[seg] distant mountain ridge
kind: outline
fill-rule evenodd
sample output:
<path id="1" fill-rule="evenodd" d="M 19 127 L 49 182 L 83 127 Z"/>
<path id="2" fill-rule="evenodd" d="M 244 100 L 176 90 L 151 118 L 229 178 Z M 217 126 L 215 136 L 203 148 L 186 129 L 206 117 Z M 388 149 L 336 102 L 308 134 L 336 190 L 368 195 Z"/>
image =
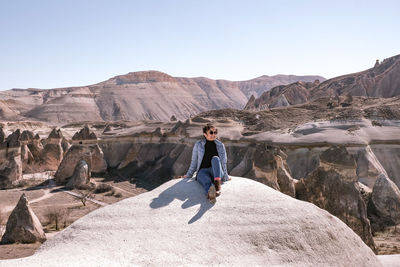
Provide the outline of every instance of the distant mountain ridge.
<path id="1" fill-rule="evenodd" d="M 140 71 L 117 76 L 102 82 L 87 86 L 50 89 L 13 89 L 5 91 L 0 91 L 0 120 L 36 120 L 58 124 L 79 121 L 106 121 L 129 120 L 152 120 L 169 121 L 173 115 L 178 119 L 183 120 L 204 111 L 216 109 L 231 108 L 242 109 L 252 94 L 260 95 L 265 91 L 278 84 L 286 84 L 299 80 L 312 81 L 316 79 L 325 80 L 322 76 L 303 76 L 287 75 L 263 76 L 247 81 L 214 80 L 202 77 L 194 78 L 174 77 L 158 71 Z"/>
<path id="2" fill-rule="evenodd" d="M 261 109 L 305 103 L 305 102 L 328 96 L 333 97 L 344 95 L 374 97 L 388 98 L 400 95 L 400 54 L 386 59 L 381 62 L 376 62 L 375 66 L 367 70 L 360 72 L 341 76 L 327 80 L 321 83 L 309 83 L 297 82 L 284 86 L 277 86 L 268 91 L 263 93 L 259 98 L 251 97 L 246 105 L 245 109 Z"/>

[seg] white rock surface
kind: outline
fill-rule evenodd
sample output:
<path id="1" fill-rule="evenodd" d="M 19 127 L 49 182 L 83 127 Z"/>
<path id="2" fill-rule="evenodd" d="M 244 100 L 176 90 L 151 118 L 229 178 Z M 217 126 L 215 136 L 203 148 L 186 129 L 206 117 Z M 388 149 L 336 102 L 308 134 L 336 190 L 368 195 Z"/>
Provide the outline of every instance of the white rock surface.
<path id="1" fill-rule="evenodd" d="M 225 183 L 222 188 L 223 192 L 214 206 L 207 202 L 203 188 L 195 181 L 186 179 L 172 180 L 149 192 L 97 210 L 78 220 L 69 227 L 44 244 L 35 255 L 23 259 L 0 261 L 0 266 L 108 266 L 168 266 L 185 265 L 258 266 L 381 266 L 379 260 L 357 235 L 340 220 L 312 204 L 294 199 L 257 182 L 248 179 L 233 177 L 232 181 Z"/>
<path id="2" fill-rule="evenodd" d="M 400 267 L 400 254 L 396 254 L 394 255 L 379 255 L 378 257 L 380 261 L 383 265 L 383 266 L 388 267 Z"/>

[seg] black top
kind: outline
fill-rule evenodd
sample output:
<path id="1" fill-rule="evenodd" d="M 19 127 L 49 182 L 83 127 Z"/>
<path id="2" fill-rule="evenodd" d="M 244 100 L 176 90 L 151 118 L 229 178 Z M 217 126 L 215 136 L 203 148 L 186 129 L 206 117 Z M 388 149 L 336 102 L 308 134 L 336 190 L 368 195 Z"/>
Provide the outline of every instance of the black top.
<path id="1" fill-rule="evenodd" d="M 200 168 L 200 169 L 205 168 L 210 168 L 211 166 L 211 160 L 213 156 L 218 156 L 218 153 L 215 142 L 206 140 L 205 148 L 205 152 L 203 158 Z"/>

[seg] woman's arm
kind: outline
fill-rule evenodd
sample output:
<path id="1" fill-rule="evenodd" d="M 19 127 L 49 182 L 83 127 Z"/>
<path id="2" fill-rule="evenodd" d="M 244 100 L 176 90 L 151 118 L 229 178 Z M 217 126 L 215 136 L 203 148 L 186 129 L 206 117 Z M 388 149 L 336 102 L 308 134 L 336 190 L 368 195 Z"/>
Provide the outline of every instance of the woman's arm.
<path id="1" fill-rule="evenodd" d="M 227 155 L 225 146 L 222 142 L 222 145 L 225 157 L 224 158 L 222 163 L 224 166 L 225 172 L 227 173 L 224 173 L 224 175 L 226 179 L 226 180 L 230 180 L 230 177 L 228 176 L 227 169 Z"/>
<path id="2" fill-rule="evenodd" d="M 187 176 L 184 178 L 191 178 L 196 170 L 197 166 L 198 156 L 198 150 L 197 146 L 198 143 L 196 142 L 193 149 L 192 153 L 192 157 L 190 166 L 188 171 L 185 176 Z"/>

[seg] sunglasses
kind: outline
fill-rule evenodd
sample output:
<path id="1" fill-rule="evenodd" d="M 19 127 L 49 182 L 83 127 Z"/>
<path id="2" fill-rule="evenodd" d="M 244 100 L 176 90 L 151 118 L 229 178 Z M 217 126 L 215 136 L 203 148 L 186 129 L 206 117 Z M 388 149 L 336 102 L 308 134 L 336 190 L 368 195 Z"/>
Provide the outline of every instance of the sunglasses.
<path id="1" fill-rule="evenodd" d="M 215 134 L 216 136 L 218 133 L 218 131 L 216 130 L 214 131 L 210 130 L 209 133 L 211 135 Z"/>

